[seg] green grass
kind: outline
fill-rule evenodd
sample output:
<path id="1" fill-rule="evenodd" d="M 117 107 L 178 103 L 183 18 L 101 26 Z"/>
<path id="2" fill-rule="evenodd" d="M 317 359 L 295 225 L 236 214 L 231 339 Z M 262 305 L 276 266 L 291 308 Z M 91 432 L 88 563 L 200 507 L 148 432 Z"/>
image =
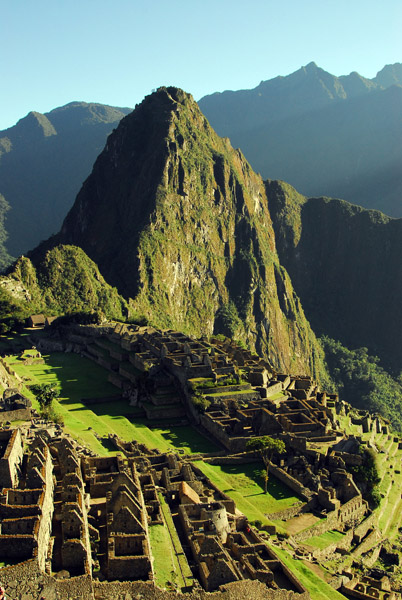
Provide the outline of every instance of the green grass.
<path id="1" fill-rule="evenodd" d="M 168 531 L 164 524 L 154 524 L 149 527 L 149 536 L 152 555 L 154 559 L 153 566 L 155 578 L 155 583 L 162 588 L 166 588 L 168 582 L 175 582 L 177 579 L 177 572 L 178 568 L 171 542 L 170 536 Z"/>
<path id="2" fill-rule="evenodd" d="M 344 600 L 344 596 L 339 593 L 306 566 L 302 561 L 293 559 L 286 550 L 277 548 L 276 546 L 271 548 L 284 563 L 294 574 L 310 593 L 312 600 Z"/>
<path id="3" fill-rule="evenodd" d="M 344 538 L 344 534 L 340 532 L 336 531 L 329 531 L 319 536 L 314 536 L 305 541 L 307 545 L 322 549 L 326 548 L 330 545 L 337 542 L 343 538 Z"/>
<path id="4" fill-rule="evenodd" d="M 225 387 L 222 387 L 222 392 L 210 393 L 208 393 L 208 389 L 207 388 L 203 389 L 198 388 L 204 395 L 213 397 L 226 396 L 233 396 L 245 394 L 248 395 L 254 392 L 254 390 L 250 389 L 246 389 L 235 391 L 224 391 Z"/>
<path id="5" fill-rule="evenodd" d="M 151 549 L 154 559 L 154 570 L 157 584 L 162 587 L 166 587 L 169 581 L 174 583 L 181 589 L 194 584 L 194 579 L 183 550 L 174 524 L 170 510 L 162 494 L 158 492 L 158 497 L 161 504 L 161 508 L 164 521 L 164 525 L 157 524 L 150 526 L 149 531 L 150 535 Z"/>
<path id="6" fill-rule="evenodd" d="M 31 378 L 34 383 L 48 383 L 57 384 L 61 390 L 60 396 L 64 404 L 80 403 L 83 398 L 114 396 L 120 396 L 120 391 L 107 381 L 108 372 L 94 362 L 72 353 L 53 353 L 49 355 L 43 355 L 46 364 L 25 365 L 15 357 L 8 359 L 8 363 L 20 376 Z"/>
<path id="7" fill-rule="evenodd" d="M 247 516 L 250 521 L 261 520 L 263 524 L 269 524 L 266 514 L 279 511 L 290 507 L 300 500 L 293 492 L 271 474 L 269 478 L 267 495 L 263 490 L 263 478 L 261 474 L 263 467 L 263 463 L 253 463 L 233 466 L 229 465 L 221 466 L 208 464 L 198 460 L 196 464 L 210 480 L 235 501 L 237 508 Z"/>
<path id="8" fill-rule="evenodd" d="M 75 354 L 53 353 L 49 355 L 44 355 L 45 364 L 25 365 L 15 357 L 8 358 L 8 363 L 20 376 L 30 378 L 28 384 L 39 383 L 48 383 L 57 384 L 61 390 L 61 402 L 55 402 L 55 410 L 63 416 L 66 430 L 76 439 L 89 447 L 97 453 L 103 455 L 110 453 L 113 449 L 107 442 L 103 443 L 96 438 L 95 432 L 100 436 L 106 436 L 110 433 L 115 433 L 124 440 L 129 441 L 135 440 L 146 445 L 150 448 L 156 448 L 162 452 L 167 452 L 181 448 L 184 453 L 205 452 L 213 452 L 219 448 L 189 426 L 149 428 L 149 422 L 145 419 L 137 417 L 139 410 L 120 399 L 120 391 L 107 381 L 108 372 L 97 364 Z M 110 402 L 85 406 L 82 402 L 82 398 L 104 397 L 115 395 L 116 399 Z M 28 390 L 26 394 L 33 398 Z M 39 408 L 35 400 L 34 407 Z"/>

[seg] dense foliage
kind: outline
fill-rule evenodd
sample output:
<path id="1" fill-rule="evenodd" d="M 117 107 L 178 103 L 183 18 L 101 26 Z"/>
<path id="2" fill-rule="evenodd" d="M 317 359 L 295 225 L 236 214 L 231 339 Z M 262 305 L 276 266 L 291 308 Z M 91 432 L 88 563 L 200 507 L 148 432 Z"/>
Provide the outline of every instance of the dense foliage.
<path id="1" fill-rule="evenodd" d="M 29 305 L 20 301 L 26 316 L 33 313 L 43 312 L 47 314 L 55 315 L 68 314 L 80 315 L 91 316 L 83 322 L 98 322 L 104 317 L 121 320 L 125 320 L 129 313 L 127 302 L 118 294 L 117 290 L 106 283 L 96 266 L 81 249 L 73 246 L 57 246 L 46 252 L 43 257 L 36 259 L 34 264 L 29 258 L 20 257 L 9 274 L 8 283 L 24 288 L 30 299 Z"/>
<path id="2" fill-rule="evenodd" d="M 21 302 L 12 297 L 10 293 L 5 290 L 1 285 L 0 288 L 0 334 L 4 334 L 13 331 L 17 331 L 21 329 L 24 324 L 25 319 L 28 315 L 28 308 Z"/>
<path id="3" fill-rule="evenodd" d="M 37 384 L 30 386 L 30 390 L 34 393 L 38 401 L 41 408 L 50 407 L 54 399 L 58 397 L 60 393 L 60 390 L 50 384 Z"/>
<path id="4" fill-rule="evenodd" d="M 378 468 L 375 451 L 371 448 L 364 447 L 360 446 L 359 453 L 362 455 L 363 461 L 360 466 L 350 467 L 350 469 L 354 475 L 354 478 L 356 482 L 364 487 L 363 491 L 363 495 L 370 503 L 374 508 L 380 504 L 381 498 L 380 492 L 377 485 L 380 483 L 381 479 Z"/>
<path id="5" fill-rule="evenodd" d="M 364 409 L 374 413 L 378 413 L 390 420 L 395 430 L 402 431 L 402 383 L 401 378 L 395 379 L 380 366 L 378 358 L 368 354 L 367 348 L 359 348 L 351 351 L 339 342 L 324 336 L 321 340 L 323 345 L 330 374 L 339 393 L 341 399 L 360 409 Z"/>
<path id="6" fill-rule="evenodd" d="M 5 247 L 5 243 L 8 237 L 5 227 L 5 216 L 10 207 L 4 197 L 0 193 L 0 272 L 4 271 L 6 267 L 8 267 L 12 260 Z"/>

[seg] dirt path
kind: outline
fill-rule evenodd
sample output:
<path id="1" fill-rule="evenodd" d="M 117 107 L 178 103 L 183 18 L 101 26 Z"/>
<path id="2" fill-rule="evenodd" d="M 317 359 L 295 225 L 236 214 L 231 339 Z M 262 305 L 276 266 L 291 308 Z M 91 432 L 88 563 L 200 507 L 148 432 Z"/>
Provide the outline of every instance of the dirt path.
<path id="1" fill-rule="evenodd" d="M 315 524 L 315 523 L 321 519 L 310 513 L 306 513 L 299 516 L 289 519 L 286 523 L 286 531 L 291 535 L 295 534 Z"/>

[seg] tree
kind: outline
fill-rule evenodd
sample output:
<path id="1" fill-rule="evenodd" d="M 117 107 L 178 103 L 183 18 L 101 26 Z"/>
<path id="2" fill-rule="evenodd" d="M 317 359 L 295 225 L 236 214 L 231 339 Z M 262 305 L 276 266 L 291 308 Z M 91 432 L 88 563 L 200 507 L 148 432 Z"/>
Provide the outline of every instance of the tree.
<path id="1" fill-rule="evenodd" d="M 31 391 L 35 394 L 36 398 L 37 399 L 42 410 L 46 408 L 50 408 L 53 400 L 59 396 L 60 390 L 56 387 L 49 384 L 38 384 L 30 386 Z"/>
<path id="2" fill-rule="evenodd" d="M 285 443 L 281 440 L 272 438 L 269 436 L 265 436 L 258 438 L 253 438 L 246 443 L 246 450 L 250 452 L 258 451 L 266 467 L 266 471 L 264 483 L 264 493 L 267 493 L 269 466 L 273 453 L 283 454 L 285 451 Z"/>

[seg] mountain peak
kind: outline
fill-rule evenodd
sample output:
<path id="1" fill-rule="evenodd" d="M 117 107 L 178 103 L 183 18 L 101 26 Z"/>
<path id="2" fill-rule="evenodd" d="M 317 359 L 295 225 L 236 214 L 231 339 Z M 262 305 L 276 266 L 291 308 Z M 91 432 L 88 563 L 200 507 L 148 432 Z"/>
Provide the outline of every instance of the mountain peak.
<path id="1" fill-rule="evenodd" d="M 31 143 L 36 140 L 40 140 L 44 137 L 49 137 L 57 134 L 55 129 L 47 117 L 43 114 L 35 111 L 31 111 L 26 116 L 19 120 L 15 126 L 6 131 L 10 133 L 10 138 L 17 138 L 24 137 L 24 141 L 27 137 Z"/>
<path id="2" fill-rule="evenodd" d="M 319 68 L 315 62 L 313 61 L 311 61 L 311 62 L 306 65 L 307 66 L 301 67 L 308 72 L 313 72 L 319 69 Z"/>
<path id="3" fill-rule="evenodd" d="M 381 70 L 377 74 L 373 81 L 381 86 L 386 88 L 392 85 L 402 85 L 402 63 L 395 63 L 393 64 L 387 65 Z"/>
<path id="4" fill-rule="evenodd" d="M 300 372 L 314 371 L 318 354 L 306 354 L 306 349 L 315 346 L 314 337 L 302 314 L 289 279 L 276 258 L 275 241 L 264 185 L 260 177 L 254 173 L 242 154 L 214 132 L 191 95 L 178 88 L 164 86 L 145 98 L 109 137 L 106 145 L 65 220 L 59 235 L 48 242 L 79 246 L 96 263 L 106 280 L 128 298 L 134 311 L 147 317 L 158 327 L 180 329 L 198 336 L 215 332 L 236 336 L 262 351 L 276 365 L 288 365 L 296 355 Z"/>

